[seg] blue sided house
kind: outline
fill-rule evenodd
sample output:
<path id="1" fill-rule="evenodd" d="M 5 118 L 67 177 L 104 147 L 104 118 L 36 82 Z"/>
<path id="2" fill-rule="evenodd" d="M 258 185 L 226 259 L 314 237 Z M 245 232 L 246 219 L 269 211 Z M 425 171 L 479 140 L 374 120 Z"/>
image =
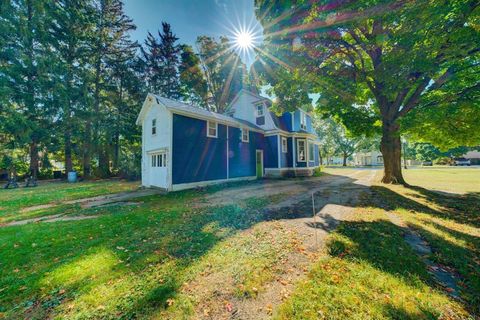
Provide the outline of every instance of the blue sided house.
<path id="1" fill-rule="evenodd" d="M 294 112 L 287 112 L 280 116 L 269 111 L 271 100 L 242 89 L 229 106 L 225 114 L 220 114 L 152 94 L 148 94 L 137 119 L 137 125 L 142 125 L 142 185 L 148 187 L 157 187 L 172 191 L 222 182 L 254 179 L 264 177 L 299 176 L 310 176 L 319 165 L 318 138 L 315 133 L 310 115 L 299 109 Z"/>

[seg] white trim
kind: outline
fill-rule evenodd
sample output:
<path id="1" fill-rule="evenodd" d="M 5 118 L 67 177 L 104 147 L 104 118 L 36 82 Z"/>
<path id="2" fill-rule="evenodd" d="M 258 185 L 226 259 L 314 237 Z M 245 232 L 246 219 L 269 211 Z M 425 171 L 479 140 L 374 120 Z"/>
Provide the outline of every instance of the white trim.
<path id="1" fill-rule="evenodd" d="M 307 145 L 307 140 L 305 139 L 297 139 L 296 142 L 297 152 L 296 157 L 297 162 L 303 162 L 308 162 L 308 156 L 307 151 L 308 153 L 307 148 L 308 150 L 306 143 Z M 300 149 L 299 146 L 299 142 L 301 141 L 305 142 L 304 143 L 305 160 L 300 160 L 299 157 L 298 150 Z M 307 163 L 307 167 L 308 165 L 308 163 Z"/>
<path id="2" fill-rule="evenodd" d="M 277 167 L 280 168 L 281 168 L 281 151 L 280 147 L 281 149 L 280 142 L 280 135 L 277 135 Z"/>
<path id="3" fill-rule="evenodd" d="M 318 137 L 317 135 L 310 133 L 309 133 L 289 132 L 278 129 L 279 130 L 276 129 L 272 130 L 265 131 L 264 136 L 273 136 L 279 134 L 281 134 L 288 137 L 292 137 L 307 138 L 317 139 Z"/>
<path id="4" fill-rule="evenodd" d="M 226 150 L 227 168 L 227 179 L 229 179 L 229 126 L 226 126 Z"/>
<path id="5" fill-rule="evenodd" d="M 292 138 L 292 163 L 294 168 L 296 168 L 297 161 L 296 160 L 296 137 L 292 137 L 291 140 Z"/>
<path id="6" fill-rule="evenodd" d="M 287 137 L 285 137 L 281 136 L 281 149 L 282 153 L 288 153 L 288 141 Z M 285 151 L 283 147 L 283 142 L 285 141 Z"/>
<path id="7" fill-rule="evenodd" d="M 206 136 L 212 138 L 218 138 L 218 122 L 207 120 L 207 129 Z M 210 132 L 210 124 L 215 124 L 215 135 L 211 135 Z"/>
<path id="8" fill-rule="evenodd" d="M 249 141 L 249 130 L 246 128 L 240 128 L 241 133 L 240 137 L 242 142 L 248 143 Z M 246 131 L 247 135 L 247 139 L 245 141 L 243 137 L 244 131 Z"/>
<path id="9" fill-rule="evenodd" d="M 216 184 L 230 182 L 242 181 L 247 180 L 255 180 L 257 176 L 248 176 L 246 177 L 242 177 L 227 179 L 222 179 L 212 180 L 202 181 L 190 183 L 174 184 L 172 185 L 170 190 L 172 191 L 176 191 L 193 188 L 197 187 L 201 187 Z"/>
<path id="10" fill-rule="evenodd" d="M 171 130 L 170 139 L 170 146 L 169 159 L 168 174 L 167 179 L 168 183 L 167 190 L 171 188 L 173 181 L 173 133 L 173 114 L 174 113 L 170 112 L 170 132 Z"/>

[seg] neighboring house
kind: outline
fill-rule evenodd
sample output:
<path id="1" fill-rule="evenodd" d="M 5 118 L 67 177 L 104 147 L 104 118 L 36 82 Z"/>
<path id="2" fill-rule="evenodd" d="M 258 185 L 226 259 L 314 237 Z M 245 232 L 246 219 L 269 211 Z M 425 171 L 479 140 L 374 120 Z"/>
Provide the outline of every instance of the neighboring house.
<path id="1" fill-rule="evenodd" d="M 152 94 L 148 94 L 136 122 L 142 126 L 142 185 L 149 187 L 153 186 L 171 190 L 179 190 L 221 182 L 254 179 L 265 176 L 307 176 L 312 174 L 314 169 L 319 166 L 318 140 L 312 125 L 310 115 L 303 111 L 287 112 L 279 117 L 268 110 L 272 101 L 242 89 L 229 106 L 226 114 L 220 114 Z"/>
<path id="2" fill-rule="evenodd" d="M 470 151 L 463 155 L 464 158 L 469 159 L 472 165 L 480 165 L 480 151 L 474 150 L 475 151 Z"/>
<path id="3" fill-rule="evenodd" d="M 367 152 L 363 152 L 355 153 L 353 156 L 353 161 L 355 165 L 360 166 L 383 166 L 383 158 L 382 154 L 378 151 L 369 151 Z"/>

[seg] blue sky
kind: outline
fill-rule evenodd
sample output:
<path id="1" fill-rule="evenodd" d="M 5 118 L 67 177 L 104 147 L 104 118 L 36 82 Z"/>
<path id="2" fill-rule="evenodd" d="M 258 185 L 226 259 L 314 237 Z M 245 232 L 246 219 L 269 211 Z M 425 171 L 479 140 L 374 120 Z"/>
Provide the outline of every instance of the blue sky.
<path id="1" fill-rule="evenodd" d="M 216 36 L 225 35 L 233 38 L 233 28 L 239 28 L 243 26 L 249 26 L 256 31 L 257 34 L 261 35 L 262 30 L 255 17 L 253 0 L 125 0 L 125 11 L 128 16 L 132 18 L 138 29 L 131 34 L 133 38 L 142 44 L 149 30 L 154 35 L 161 26 L 161 22 L 165 21 L 171 24 L 173 32 L 178 36 L 179 42 L 194 45 L 197 36 L 202 35 Z M 248 65 L 253 61 L 253 55 L 241 57 Z"/>

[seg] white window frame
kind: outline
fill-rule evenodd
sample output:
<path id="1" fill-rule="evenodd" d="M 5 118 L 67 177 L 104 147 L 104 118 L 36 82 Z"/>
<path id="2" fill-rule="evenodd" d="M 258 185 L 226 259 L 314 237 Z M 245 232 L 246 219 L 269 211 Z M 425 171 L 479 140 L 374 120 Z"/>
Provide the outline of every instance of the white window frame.
<path id="1" fill-rule="evenodd" d="M 241 141 L 244 142 L 248 143 L 249 141 L 249 130 L 245 128 L 241 128 Z M 246 139 L 243 138 L 245 138 L 244 136 L 246 133 Z"/>
<path id="2" fill-rule="evenodd" d="M 151 127 L 151 132 L 152 136 L 155 136 L 157 132 L 157 120 L 158 119 L 154 118 L 151 123 L 152 124 Z"/>
<path id="3" fill-rule="evenodd" d="M 306 162 L 307 156 L 307 151 L 306 140 L 304 139 L 297 139 L 296 144 L 297 142 L 296 154 L 297 152 L 297 162 Z M 304 160 L 301 160 L 300 157 L 300 143 L 303 142 Z"/>
<path id="4" fill-rule="evenodd" d="M 300 112 L 300 127 L 301 129 L 306 131 L 307 129 L 307 116 L 305 112 L 301 111 Z"/>
<path id="5" fill-rule="evenodd" d="M 207 137 L 213 138 L 217 138 L 218 136 L 218 123 L 213 121 L 207 121 L 207 131 L 206 133 Z M 215 134 L 210 134 L 210 129 L 214 129 L 210 127 L 213 123 L 215 127 Z"/>
<path id="6" fill-rule="evenodd" d="M 150 155 L 151 161 L 151 167 L 156 168 L 163 167 L 167 167 L 167 160 L 168 162 L 167 152 L 165 151 L 161 152 L 157 152 L 153 153 Z"/>
<path id="7" fill-rule="evenodd" d="M 286 137 L 281 137 L 281 147 L 282 153 L 288 153 L 288 141 Z"/>
<path id="8" fill-rule="evenodd" d="M 256 117 L 261 117 L 265 115 L 265 107 L 263 103 L 259 104 L 256 104 L 255 107 Z M 259 112 L 259 107 L 261 107 L 261 112 Z"/>
<path id="9" fill-rule="evenodd" d="M 315 151 L 314 144 L 310 142 L 308 142 L 308 161 L 311 162 L 315 161 L 315 159 L 314 155 Z M 312 148 L 311 153 L 310 151 L 310 147 Z"/>

